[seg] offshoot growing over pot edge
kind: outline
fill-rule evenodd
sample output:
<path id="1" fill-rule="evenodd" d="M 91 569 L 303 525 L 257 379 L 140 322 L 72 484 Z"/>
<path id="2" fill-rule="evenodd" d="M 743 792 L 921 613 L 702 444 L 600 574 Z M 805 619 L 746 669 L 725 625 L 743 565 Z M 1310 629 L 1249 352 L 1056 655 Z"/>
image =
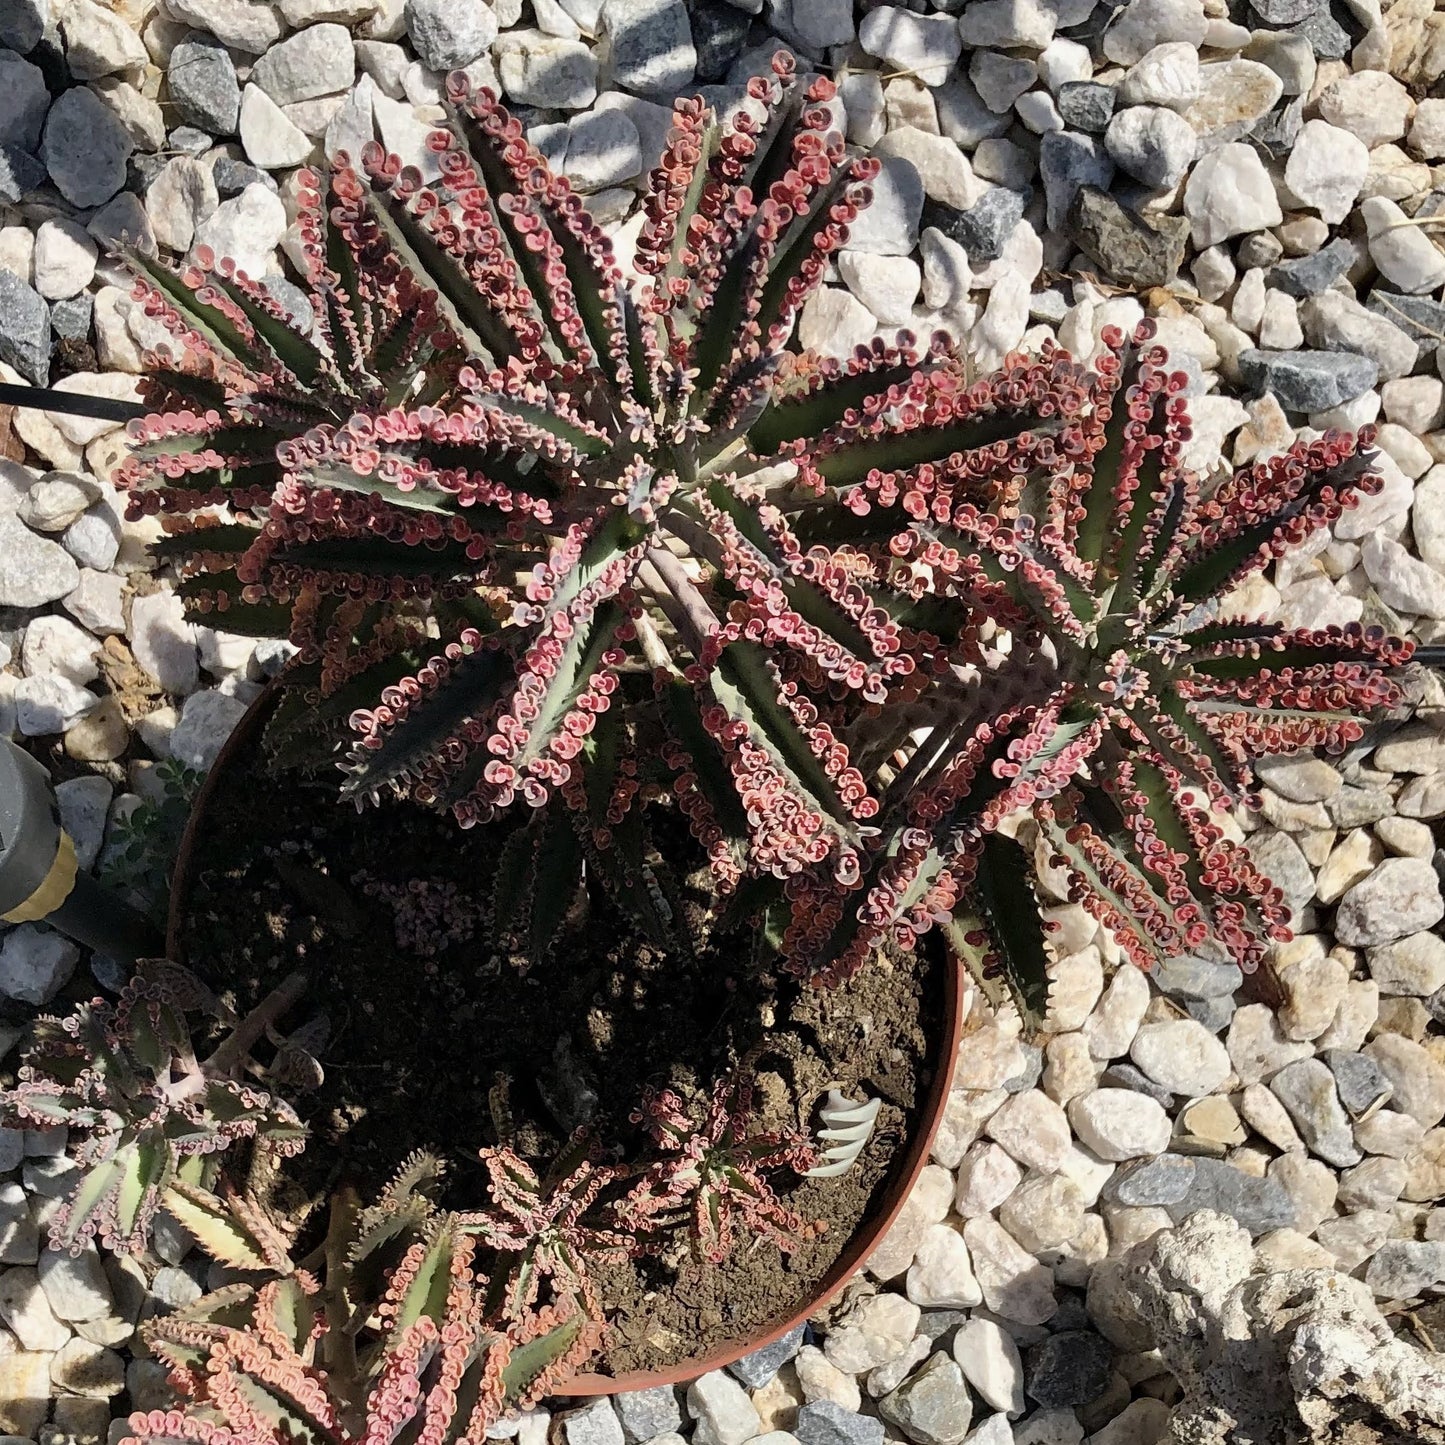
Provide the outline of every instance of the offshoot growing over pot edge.
<path id="1" fill-rule="evenodd" d="M 507 1411 L 528 1408 L 594 1351 L 599 1327 L 572 1303 L 501 1317 L 489 1306 L 488 1280 L 478 1267 L 476 1239 L 437 1209 L 430 1196 L 441 1171 L 436 1161 L 419 1156 L 409 1162 L 376 1204 L 363 1209 L 349 1192 L 336 1197 L 327 1239 L 312 1258 L 262 1285 L 229 1285 L 147 1326 L 147 1343 L 167 1365 L 182 1407 L 135 1413 L 129 1422 L 136 1444 L 284 1445 L 303 1437 L 353 1445 L 401 1436 L 425 1442 L 479 1441 Z"/>
<path id="2" fill-rule="evenodd" d="M 274 1023 L 300 998 L 304 981 L 296 975 L 242 1019 L 236 1019 L 194 975 L 174 964 L 150 960 L 139 965 L 114 1004 L 97 998 L 64 1019 L 41 1017 L 15 1087 L 0 1093 L 0 1123 L 17 1128 L 69 1128 L 72 1157 L 84 1173 L 50 1223 L 51 1246 L 77 1253 L 96 1236 L 108 1248 L 137 1255 L 146 1248 L 156 1213 L 163 1207 L 195 1235 L 214 1257 L 242 1269 L 273 1265 L 285 1250 L 285 1233 L 267 1202 L 279 1161 L 302 1150 L 306 1131 L 292 1106 L 250 1078 L 262 1073 L 251 1054 Z M 252 1174 L 242 1189 L 219 1177 L 220 1154 L 241 1140 L 252 1143 Z M 278 1036 L 274 1077 L 263 1076 L 272 1088 L 298 1082 L 299 1074 L 288 1066 L 287 1042 Z M 197 1058 L 192 1028 L 202 1023 L 225 1028 L 211 1054 Z"/>

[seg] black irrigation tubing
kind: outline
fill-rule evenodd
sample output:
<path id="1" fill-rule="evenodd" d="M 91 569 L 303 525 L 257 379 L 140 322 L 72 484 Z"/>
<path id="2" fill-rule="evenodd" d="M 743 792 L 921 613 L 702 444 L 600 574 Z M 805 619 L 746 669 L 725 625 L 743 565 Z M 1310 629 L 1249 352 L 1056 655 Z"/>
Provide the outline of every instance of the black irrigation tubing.
<path id="1" fill-rule="evenodd" d="M 126 422 L 147 415 L 148 409 L 142 404 L 112 398 L 89 396 L 81 393 L 0 383 L 0 405 L 42 410 L 111 421 Z"/>

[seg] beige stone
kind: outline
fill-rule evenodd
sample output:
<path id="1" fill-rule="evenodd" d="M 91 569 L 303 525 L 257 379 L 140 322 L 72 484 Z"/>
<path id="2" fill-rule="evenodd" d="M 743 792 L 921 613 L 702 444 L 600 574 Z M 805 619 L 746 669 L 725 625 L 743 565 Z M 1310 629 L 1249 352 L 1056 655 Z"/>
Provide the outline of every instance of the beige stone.
<path id="1" fill-rule="evenodd" d="M 7 1355 L 0 1349 L 0 1432 L 25 1437 L 34 1437 L 48 1414 L 51 1391 L 50 1370 L 53 1357 L 50 1353 L 19 1351 Z"/>
<path id="2" fill-rule="evenodd" d="M 1306 1041 L 1316 1038 L 1330 1027 L 1345 996 L 1348 974 L 1342 963 L 1325 953 L 1322 941 L 1316 935 L 1306 935 L 1278 948 L 1275 967 L 1286 1000 L 1279 1011 L 1279 1025 L 1286 1037 L 1293 1040 Z"/>
<path id="3" fill-rule="evenodd" d="M 1246 1132 L 1238 1114 L 1228 1098 L 1216 1095 L 1193 1102 L 1181 1115 L 1181 1122 L 1189 1133 L 1200 1139 L 1227 1146 L 1233 1146 L 1245 1143 Z"/>
<path id="4" fill-rule="evenodd" d="M 1278 1156 L 1270 1165 L 1266 1173 L 1286 1190 L 1296 1208 L 1295 1227 L 1303 1233 L 1313 1233 L 1320 1222 L 1329 1217 L 1334 1207 L 1339 1185 L 1334 1172 L 1324 1164 L 1300 1152 Z"/>
<path id="5" fill-rule="evenodd" d="M 1287 1112 L 1276 1096 L 1263 1084 L 1256 1082 L 1246 1086 L 1240 1096 L 1240 1111 L 1247 1123 L 1272 1145 L 1283 1152 L 1291 1152 L 1304 1149 L 1304 1144 Z"/>
<path id="6" fill-rule="evenodd" d="M 1096 1087 L 1102 1065 L 1091 1055 L 1089 1040 L 1084 1033 L 1074 1032 L 1054 1036 L 1045 1046 L 1045 1066 L 1041 1081 L 1044 1092 L 1056 1103 L 1066 1106 L 1071 1099 Z"/>
<path id="7" fill-rule="evenodd" d="M 1418 1119 L 1428 1129 L 1440 1123 L 1445 1116 L 1445 1068 L 1427 1049 L 1407 1038 L 1393 1034 L 1379 1034 L 1363 1049 L 1382 1069 L 1394 1088 L 1394 1106 Z"/>
<path id="8" fill-rule="evenodd" d="M 1401 1192 L 1403 1199 L 1415 1202 L 1431 1202 L 1445 1197 L 1445 1129 L 1429 1129 L 1421 1139 L 1417 1147 L 1405 1157 L 1407 1172 L 1404 1186 Z"/>

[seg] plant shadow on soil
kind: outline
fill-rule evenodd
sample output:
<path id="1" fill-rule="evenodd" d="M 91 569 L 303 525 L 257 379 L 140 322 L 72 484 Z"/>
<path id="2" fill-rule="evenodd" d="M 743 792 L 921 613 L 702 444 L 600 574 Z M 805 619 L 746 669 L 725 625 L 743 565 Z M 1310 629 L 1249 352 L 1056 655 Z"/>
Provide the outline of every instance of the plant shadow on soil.
<path id="1" fill-rule="evenodd" d="M 445 1206 L 467 1209 L 487 1202 L 478 1148 L 499 1142 L 499 1131 L 542 1172 L 577 1125 L 587 1124 L 607 1157 L 645 1163 L 651 1145 L 629 1117 L 648 1084 L 696 1096 L 740 1062 L 756 1073 L 753 1128 L 817 1127 L 817 1106 L 828 1087 L 884 1100 L 877 1126 L 856 1165 L 840 1179 L 773 1178 L 781 1201 L 827 1229 L 786 1254 L 745 1230 L 721 1266 L 702 1263 L 681 1236 L 661 1254 L 592 1271 L 610 1323 L 604 1370 L 657 1369 L 777 1325 L 804 1305 L 895 1174 L 924 1102 L 943 1031 L 945 967 L 933 948 L 878 958 L 838 988 L 814 988 L 756 962 L 747 936 L 714 937 L 694 961 L 668 957 L 631 930 L 608 901 L 583 891 L 570 909 L 556 947 L 538 964 L 489 946 L 488 907 L 498 853 L 514 822 L 462 831 L 448 819 L 393 801 L 360 815 L 338 802 L 332 783 L 269 774 L 255 745 L 218 776 L 195 847 L 180 944 L 183 961 L 242 1011 L 299 968 L 311 984 L 302 1009 L 322 1013 L 329 1028 L 321 1087 L 294 1100 L 312 1132 L 306 1151 L 287 1168 L 309 1197 L 320 1199 L 345 1182 L 373 1197 L 413 1150 L 430 1150 L 448 1163 Z M 691 857 L 696 851 L 684 835 L 662 849 L 670 858 Z"/>

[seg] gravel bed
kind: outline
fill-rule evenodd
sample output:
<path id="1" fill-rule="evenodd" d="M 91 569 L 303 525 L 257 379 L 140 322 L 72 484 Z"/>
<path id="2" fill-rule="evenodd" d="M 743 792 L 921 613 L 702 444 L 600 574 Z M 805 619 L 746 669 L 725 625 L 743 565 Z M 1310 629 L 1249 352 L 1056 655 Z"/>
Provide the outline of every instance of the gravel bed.
<path id="1" fill-rule="evenodd" d="M 120 235 L 177 255 L 201 244 L 230 257 L 295 307 L 297 166 L 375 138 L 420 167 L 446 71 L 500 91 L 628 256 L 642 219 L 634 203 L 677 95 L 697 90 L 722 107 L 779 45 L 838 80 L 837 124 L 884 159 L 875 202 L 798 323 L 802 342 L 837 355 L 899 328 L 951 330 L 983 370 L 1050 337 L 1088 357 L 1102 328 L 1153 316 L 1191 395 L 1195 468 L 1267 458 L 1313 430 L 1378 422 L 1385 489 L 1242 589 L 1240 611 L 1305 627 L 1375 622 L 1428 643 L 1445 640 L 1445 258 L 1445 98 L 1445 12 L 1419 0 L 1240 0 L 919 0 L 917 8 L 812 0 L 0 0 L 0 378 L 129 398 L 157 332 L 105 250 Z M 1263 806 L 1238 824 L 1295 909 L 1297 938 L 1277 951 L 1283 1006 L 1250 1002 L 1235 967 L 1184 958 L 1146 979 L 1080 907 L 1056 900 L 1058 972 L 1045 1034 L 1034 1043 L 976 1002 L 933 1158 L 898 1224 L 827 1322 L 690 1386 L 534 1412 L 507 1429 L 526 1445 L 746 1445 L 1074 1445 L 1154 1445 L 1180 1389 L 1157 1350 L 1143 1348 L 1104 1264 L 1202 1208 L 1231 1215 L 1253 1240 L 1255 1268 L 1332 1267 L 1355 1276 L 1386 1311 L 1445 1291 L 1445 900 L 1445 693 L 1424 677 L 1414 721 L 1378 732 L 1337 761 L 1279 760 L 1261 767 Z M 124 448 L 115 427 L 55 413 L 0 415 L 0 730 L 35 740 L 61 774 L 60 803 L 84 866 L 95 866 L 117 821 L 162 790 L 161 760 L 202 770 L 288 649 L 192 625 L 143 554 L 155 524 L 127 522 L 111 480 Z M 197 1297 L 208 1265 L 172 1233 L 142 1262 L 44 1252 L 43 1224 L 68 1182 L 62 1133 L 0 1133 L 0 1437 L 73 1445 L 121 1439 L 126 1413 L 165 1400 L 160 1366 L 131 1350 L 136 1322 Z M 41 1007 L 69 986 L 115 982 L 59 936 L 28 925 L 0 930 L 0 996 Z M 0 1025 L 4 1067 L 19 1031 Z"/>

